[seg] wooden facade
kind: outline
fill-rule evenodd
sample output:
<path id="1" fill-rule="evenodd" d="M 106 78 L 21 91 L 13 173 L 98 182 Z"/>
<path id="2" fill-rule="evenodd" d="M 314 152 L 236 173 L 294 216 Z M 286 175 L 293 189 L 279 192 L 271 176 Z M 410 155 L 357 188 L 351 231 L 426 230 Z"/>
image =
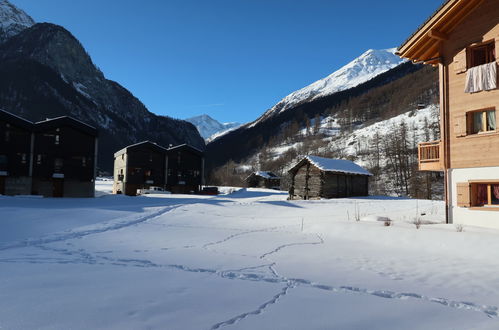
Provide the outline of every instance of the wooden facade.
<path id="1" fill-rule="evenodd" d="M 31 194 L 49 197 L 94 197 L 95 188 L 97 142 L 97 129 L 69 117 L 61 117 L 34 123 L 24 120 L 5 111 L 0 111 L 0 127 L 3 127 L 3 136 L 0 143 L 0 173 L 3 178 L 0 183 L 0 194 L 15 195 Z"/>
<path id="2" fill-rule="evenodd" d="M 186 144 L 168 148 L 167 181 L 166 188 L 173 193 L 197 193 L 200 191 L 204 176 L 204 155 L 202 151 Z"/>
<path id="3" fill-rule="evenodd" d="M 32 169 L 31 164 L 32 153 L 33 123 L 32 123 L 0 109 L 0 195 L 27 195 L 31 194 L 32 179 L 31 174 Z"/>
<path id="4" fill-rule="evenodd" d="M 494 207 L 480 208 L 477 202 L 476 183 L 484 180 L 493 185 L 499 184 L 499 130 L 496 123 L 498 118 L 499 104 L 499 91 L 497 87 L 497 70 L 499 42 L 499 2 L 495 0 L 449 0 L 413 35 L 398 50 L 399 55 L 414 61 L 438 65 L 440 85 L 441 140 L 420 145 L 420 170 L 444 170 L 445 179 L 447 214 L 447 222 L 468 223 L 499 227 L 499 221 L 487 221 L 498 215 L 492 216 L 490 212 Z M 488 82 L 481 78 L 474 90 L 470 88 L 470 83 L 477 72 L 490 75 Z M 477 219 L 479 214 L 480 221 L 473 222 L 473 218 Z M 477 212 L 470 212 L 474 205 Z M 463 196 L 469 199 L 462 203 Z"/>
<path id="5" fill-rule="evenodd" d="M 303 159 L 289 171 L 291 178 L 291 186 L 289 192 L 289 199 L 302 199 L 339 198 L 361 196 L 368 196 L 369 192 L 369 179 L 370 173 L 354 163 L 344 160 L 329 159 L 315 156 L 308 156 Z"/>
<path id="6" fill-rule="evenodd" d="M 276 189 L 280 189 L 280 178 L 272 172 L 268 171 L 258 171 L 250 174 L 245 180 L 246 186 L 248 187 L 259 188 Z"/>
<path id="7" fill-rule="evenodd" d="M 198 193 L 203 182 L 203 177 L 204 159 L 202 151 L 187 145 L 181 145 L 167 149 L 147 140 L 127 147 L 115 153 L 114 158 L 114 178 L 113 193 L 118 194 L 122 193 L 131 196 L 135 196 L 138 189 L 148 189 L 153 186 L 160 187 L 173 193 Z"/>

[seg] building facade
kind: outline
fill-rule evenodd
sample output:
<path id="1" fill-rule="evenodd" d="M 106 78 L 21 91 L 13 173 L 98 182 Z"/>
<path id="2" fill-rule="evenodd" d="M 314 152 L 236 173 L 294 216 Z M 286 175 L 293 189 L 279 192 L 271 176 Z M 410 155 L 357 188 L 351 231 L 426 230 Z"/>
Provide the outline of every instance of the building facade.
<path id="1" fill-rule="evenodd" d="M 372 174 L 358 165 L 348 160 L 332 159 L 315 156 L 307 156 L 295 165 L 289 172 L 291 176 L 291 186 L 289 192 L 289 199 L 301 199 L 306 200 L 310 199 L 331 198 L 338 198 L 362 196 L 368 196 L 369 192 L 369 178 Z"/>
<path id="2" fill-rule="evenodd" d="M 34 128 L 33 169 L 33 193 L 37 195 L 60 197 L 95 197 L 95 184 L 98 141 L 96 129 L 77 120 L 69 117 L 60 117 L 35 123 Z"/>
<path id="3" fill-rule="evenodd" d="M 198 193 L 204 183 L 204 155 L 202 151 L 186 144 L 176 146 L 168 149 L 167 179 L 166 188 L 173 193 Z"/>
<path id="4" fill-rule="evenodd" d="M 415 62 L 421 62 L 439 67 L 440 93 L 440 122 L 441 140 L 420 144 L 419 149 L 420 171 L 443 171 L 445 178 L 445 194 L 447 223 L 475 225 L 499 228 L 499 200 L 499 131 L 496 124 L 499 107 L 499 91 L 497 87 L 497 50 L 499 46 L 499 2 L 495 0 L 448 0 L 399 48 L 398 54 Z"/>
<path id="5" fill-rule="evenodd" d="M 135 196 L 138 189 L 147 189 L 154 186 L 166 188 L 166 179 L 167 149 L 149 141 L 144 141 L 124 148 L 114 154 L 114 178 L 113 193 L 118 194 L 122 193 L 131 196 Z"/>
<path id="6" fill-rule="evenodd" d="M 95 183 L 98 139 L 96 129 L 84 123 L 69 117 L 61 117 L 33 123 L 4 111 L 0 111 L 0 126 L 2 134 L 0 141 L 0 194 L 11 195 L 41 195 L 47 197 L 95 197 Z"/>
<path id="7" fill-rule="evenodd" d="M 198 193 L 203 182 L 204 170 L 204 161 L 203 152 L 195 148 L 188 145 L 181 145 L 167 149 L 153 142 L 145 141 L 127 147 L 115 153 L 114 158 L 114 178 L 113 193 L 118 194 L 122 193 L 131 196 L 135 196 L 138 189 L 148 189 L 153 186 L 162 188 L 173 193 Z"/>
<path id="8" fill-rule="evenodd" d="M 25 120 L 8 112 L 0 110 L 0 195 L 27 195 L 31 194 L 32 186 L 32 156 L 33 134 L 33 123 Z"/>

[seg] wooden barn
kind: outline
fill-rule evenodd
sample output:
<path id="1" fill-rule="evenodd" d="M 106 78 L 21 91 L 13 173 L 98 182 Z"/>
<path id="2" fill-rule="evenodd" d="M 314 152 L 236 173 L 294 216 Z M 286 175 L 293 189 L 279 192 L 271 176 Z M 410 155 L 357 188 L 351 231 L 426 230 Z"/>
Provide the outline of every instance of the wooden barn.
<path id="1" fill-rule="evenodd" d="M 166 188 L 173 193 L 198 193 L 204 183 L 204 155 L 202 151 L 196 148 L 186 144 L 168 148 L 167 181 Z"/>
<path id="2" fill-rule="evenodd" d="M 247 187 L 264 188 L 275 189 L 280 189 L 280 177 L 269 171 L 258 171 L 250 174 L 245 180 Z"/>
<path id="3" fill-rule="evenodd" d="M 31 195 L 32 179 L 31 175 L 32 169 L 31 165 L 32 161 L 31 152 L 33 129 L 33 123 L 0 109 L 0 195 Z"/>
<path id="4" fill-rule="evenodd" d="M 139 143 L 125 147 L 114 154 L 114 176 L 113 193 L 118 194 L 122 193 L 131 196 L 135 196 L 138 189 L 147 189 L 154 186 L 166 188 L 167 149 L 153 142 L 148 141 L 144 141 Z"/>
<path id="5" fill-rule="evenodd" d="M 34 128 L 33 163 L 33 194 L 49 197 L 95 197 L 95 183 L 98 145 L 97 130 L 91 126 L 72 118 L 64 116 L 35 123 Z"/>
<path id="6" fill-rule="evenodd" d="M 358 165 L 348 160 L 332 159 L 315 156 L 306 156 L 289 171 L 292 180 L 289 192 L 289 199 L 303 199 L 338 198 L 360 196 L 367 196 L 369 189 L 369 178 L 372 174 Z"/>

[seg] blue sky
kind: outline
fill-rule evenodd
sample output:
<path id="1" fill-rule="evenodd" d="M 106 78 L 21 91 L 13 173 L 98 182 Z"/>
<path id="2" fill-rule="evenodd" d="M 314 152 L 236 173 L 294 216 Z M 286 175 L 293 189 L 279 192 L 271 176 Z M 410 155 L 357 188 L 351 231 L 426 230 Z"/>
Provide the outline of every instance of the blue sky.
<path id="1" fill-rule="evenodd" d="M 381 49 L 399 46 L 443 2 L 439 0 L 423 0 L 416 2 L 396 0 L 363 1 L 317 0 L 300 1 L 284 0 L 88 0 L 9 0 L 14 4 L 24 10 L 38 22 L 49 22 L 62 25 L 78 38 L 107 78 L 119 82 L 141 100 L 151 112 L 181 119 L 205 113 L 222 122 L 232 121 L 247 122 L 255 119 L 289 93 L 328 75 L 370 48 Z"/>

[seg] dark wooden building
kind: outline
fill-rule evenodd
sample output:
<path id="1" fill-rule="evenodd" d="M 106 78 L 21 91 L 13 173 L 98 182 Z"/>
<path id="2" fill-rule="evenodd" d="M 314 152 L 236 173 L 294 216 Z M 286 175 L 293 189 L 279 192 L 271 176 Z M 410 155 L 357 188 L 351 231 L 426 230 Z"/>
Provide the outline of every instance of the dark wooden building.
<path id="1" fill-rule="evenodd" d="M 181 145 L 167 149 L 153 142 L 145 141 L 127 147 L 115 153 L 114 158 L 114 180 L 113 193 L 123 193 L 130 196 L 135 196 L 138 189 L 148 189 L 153 186 L 160 187 L 173 193 L 198 193 L 203 182 L 203 175 L 204 161 L 203 152 L 195 148 L 188 145 Z"/>
<path id="2" fill-rule="evenodd" d="M 0 110 L 0 195 L 27 195 L 31 194 L 32 185 L 31 168 L 33 129 L 33 123 L 23 119 L 8 112 Z"/>
<path id="3" fill-rule="evenodd" d="M 245 180 L 247 187 L 264 188 L 275 189 L 280 189 L 280 178 L 272 172 L 268 171 L 258 171 L 250 174 Z"/>
<path id="4" fill-rule="evenodd" d="M 138 189 L 147 189 L 154 186 L 166 188 L 166 179 L 167 149 L 149 141 L 146 141 L 125 147 L 114 154 L 114 178 L 113 193 L 122 193 L 131 196 L 135 196 Z"/>
<path id="5" fill-rule="evenodd" d="M 167 189 L 173 193 L 198 193 L 204 183 L 204 155 L 202 151 L 186 144 L 168 148 L 167 180 Z"/>
<path id="6" fill-rule="evenodd" d="M 48 119 L 34 124 L 33 167 L 33 183 L 32 190 L 33 194 L 54 197 L 95 197 L 95 184 L 98 141 L 97 136 L 97 130 L 93 127 L 70 117 L 58 117 L 60 118 Z"/>
<path id="7" fill-rule="evenodd" d="M 27 194 L 42 195 L 46 197 L 94 197 L 95 188 L 97 141 L 97 130 L 91 126 L 69 117 L 61 117 L 33 123 L 16 116 L 0 109 L 0 194 L 11 195 L 23 195 Z"/>
<path id="8" fill-rule="evenodd" d="M 289 171 L 292 180 L 289 192 L 289 199 L 303 199 L 338 198 L 360 196 L 368 196 L 368 190 L 369 178 L 372 174 L 358 165 L 348 160 L 332 159 L 315 156 L 308 156 L 303 159 Z"/>

